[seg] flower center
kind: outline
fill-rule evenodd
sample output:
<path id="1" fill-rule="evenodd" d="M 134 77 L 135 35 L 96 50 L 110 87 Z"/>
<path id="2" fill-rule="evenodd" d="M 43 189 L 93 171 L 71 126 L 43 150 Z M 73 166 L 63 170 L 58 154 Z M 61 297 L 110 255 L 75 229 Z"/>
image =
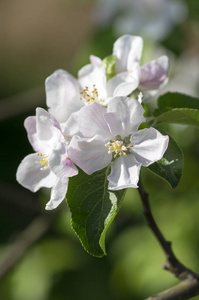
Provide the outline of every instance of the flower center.
<path id="1" fill-rule="evenodd" d="M 126 145 L 124 141 L 122 140 L 112 140 L 106 144 L 104 145 L 108 148 L 108 152 L 109 154 L 114 153 L 114 158 L 118 157 L 117 156 L 117 155 L 122 156 L 126 156 L 128 152 L 128 149 L 134 146 L 132 145 Z"/>
<path id="2" fill-rule="evenodd" d="M 40 168 L 40 170 L 44 170 L 48 168 L 49 167 L 48 163 L 48 159 L 49 155 L 46 155 L 41 153 L 37 153 L 37 155 L 41 157 L 40 161 L 36 161 L 36 163 L 40 163 L 41 165 L 42 166 L 44 167 Z"/>
<path id="3" fill-rule="evenodd" d="M 80 92 L 80 100 L 83 100 L 87 103 L 85 104 L 90 104 L 94 102 L 95 102 L 102 105 L 103 106 L 105 106 L 105 100 L 99 98 L 98 91 L 95 84 L 93 86 L 93 90 L 90 92 L 87 86 Z"/>

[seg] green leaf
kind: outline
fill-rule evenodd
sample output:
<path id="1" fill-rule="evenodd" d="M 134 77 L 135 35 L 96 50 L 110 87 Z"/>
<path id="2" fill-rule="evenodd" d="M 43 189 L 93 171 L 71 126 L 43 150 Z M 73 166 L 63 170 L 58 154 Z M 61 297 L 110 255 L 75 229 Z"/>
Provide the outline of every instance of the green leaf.
<path id="1" fill-rule="evenodd" d="M 156 118 L 157 125 L 159 123 L 171 123 L 189 125 L 199 126 L 199 99 L 186 95 L 178 93 L 167 93 L 159 97 L 158 102 L 158 109 L 155 110 L 153 114 Z"/>
<path id="2" fill-rule="evenodd" d="M 106 254 L 105 249 L 105 233 L 116 215 L 121 205 L 126 190 L 122 190 L 114 192 L 108 191 L 108 183 L 107 178 L 109 167 L 89 175 L 85 174 L 81 169 L 78 175 L 70 178 L 67 195 L 67 201 L 71 212 L 72 226 L 80 240 L 86 251 L 95 256 L 101 257 Z"/>
<path id="3" fill-rule="evenodd" d="M 154 112 L 154 116 L 158 116 L 168 111 L 178 108 L 198 109 L 199 109 L 199 99 L 188 95 L 177 93 L 171 93 L 169 92 L 159 97 L 158 102 L 158 110 L 157 108 Z"/>
<path id="4" fill-rule="evenodd" d="M 116 56 L 112 55 L 108 55 L 110 56 L 105 57 L 102 62 L 102 64 L 105 68 L 106 72 L 107 80 L 111 79 L 114 75 L 115 76 L 116 73 L 115 72 Z"/>
<path id="5" fill-rule="evenodd" d="M 162 159 L 148 167 L 151 171 L 165 180 L 169 183 L 172 188 L 175 188 L 178 184 L 180 180 L 182 173 L 184 165 L 184 159 L 183 154 L 181 150 L 175 141 L 169 136 L 169 144 L 167 149 Z"/>
<path id="6" fill-rule="evenodd" d="M 163 115 L 158 116 L 156 120 L 157 124 L 160 123 L 168 123 L 181 124 L 188 125 L 199 126 L 199 109 L 180 108 L 178 109 L 176 108 L 162 114 Z"/>

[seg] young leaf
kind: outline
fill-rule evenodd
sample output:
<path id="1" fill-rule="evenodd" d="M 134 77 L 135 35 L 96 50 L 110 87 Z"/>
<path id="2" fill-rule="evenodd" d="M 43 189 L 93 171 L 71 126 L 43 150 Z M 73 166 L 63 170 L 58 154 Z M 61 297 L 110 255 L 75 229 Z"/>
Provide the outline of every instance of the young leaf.
<path id="1" fill-rule="evenodd" d="M 182 173 L 184 165 L 184 161 L 183 154 L 181 150 L 175 141 L 169 136 L 169 144 L 167 149 L 162 159 L 148 167 L 151 171 L 165 180 L 169 183 L 172 188 L 175 188 L 178 184 L 180 180 Z"/>
<path id="2" fill-rule="evenodd" d="M 103 169 L 90 175 L 85 174 L 81 169 L 78 175 L 70 178 L 67 195 L 67 200 L 72 216 L 72 226 L 85 249 L 91 254 L 95 256 L 102 257 L 105 253 L 105 234 L 109 226 L 118 212 L 124 196 L 125 190 L 113 192 L 108 191 L 108 184 L 107 180 L 108 172 L 108 168 Z"/>
<path id="3" fill-rule="evenodd" d="M 105 68 L 106 72 L 107 80 L 111 79 L 114 75 L 115 77 L 115 68 L 116 60 L 116 56 L 112 55 L 110 55 L 104 58 L 102 63 Z"/>

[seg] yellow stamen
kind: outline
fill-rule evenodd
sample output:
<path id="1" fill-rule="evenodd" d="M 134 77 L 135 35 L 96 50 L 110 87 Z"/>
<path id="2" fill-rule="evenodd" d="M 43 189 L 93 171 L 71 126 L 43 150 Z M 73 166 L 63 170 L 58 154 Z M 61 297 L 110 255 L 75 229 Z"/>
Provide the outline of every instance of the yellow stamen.
<path id="1" fill-rule="evenodd" d="M 40 163 L 41 165 L 42 166 L 44 167 L 40 168 L 40 170 L 44 170 L 48 168 L 49 167 L 48 163 L 48 159 L 49 155 L 47 155 L 40 153 L 36 153 L 38 154 L 36 155 L 41 157 L 40 161 L 36 161 L 36 163 Z"/>
<path id="2" fill-rule="evenodd" d="M 112 157 L 116 158 L 118 156 L 116 155 L 123 156 L 127 156 L 128 153 L 127 152 L 129 148 L 133 147 L 133 145 L 125 145 L 125 142 L 122 140 L 112 140 L 106 144 L 104 145 L 108 148 L 108 152 L 109 154 L 114 153 L 114 156 Z"/>
<path id="3" fill-rule="evenodd" d="M 99 99 L 99 96 L 98 91 L 95 84 L 93 84 L 93 90 L 91 91 L 89 91 L 87 86 L 80 92 L 80 96 L 84 96 L 83 97 L 86 102 L 86 103 L 90 104 L 94 102 L 95 102 L 102 105 L 103 106 L 105 106 L 105 101 L 103 99 Z M 82 97 L 80 97 L 80 100 L 82 100 Z"/>

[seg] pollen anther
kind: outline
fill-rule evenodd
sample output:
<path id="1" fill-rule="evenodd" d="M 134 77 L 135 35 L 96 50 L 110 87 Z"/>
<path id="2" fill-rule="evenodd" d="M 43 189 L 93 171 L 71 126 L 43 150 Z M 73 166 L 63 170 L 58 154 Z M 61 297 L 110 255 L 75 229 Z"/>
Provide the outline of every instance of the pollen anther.
<path id="1" fill-rule="evenodd" d="M 93 90 L 91 91 L 90 92 L 87 86 L 80 92 L 80 99 L 81 101 L 83 96 L 83 98 L 87 104 L 91 104 L 91 103 L 95 102 L 102 105 L 103 106 L 105 106 L 104 102 L 105 102 L 104 100 L 99 98 L 98 90 L 97 89 L 95 84 L 93 84 Z"/>
<path id="2" fill-rule="evenodd" d="M 47 155 L 40 153 L 36 153 L 38 154 L 36 155 L 41 157 L 40 161 L 36 161 L 34 162 L 42 164 L 40 165 L 44 167 L 40 168 L 40 170 L 44 170 L 48 168 L 49 167 L 48 163 L 48 159 L 49 155 Z"/>

